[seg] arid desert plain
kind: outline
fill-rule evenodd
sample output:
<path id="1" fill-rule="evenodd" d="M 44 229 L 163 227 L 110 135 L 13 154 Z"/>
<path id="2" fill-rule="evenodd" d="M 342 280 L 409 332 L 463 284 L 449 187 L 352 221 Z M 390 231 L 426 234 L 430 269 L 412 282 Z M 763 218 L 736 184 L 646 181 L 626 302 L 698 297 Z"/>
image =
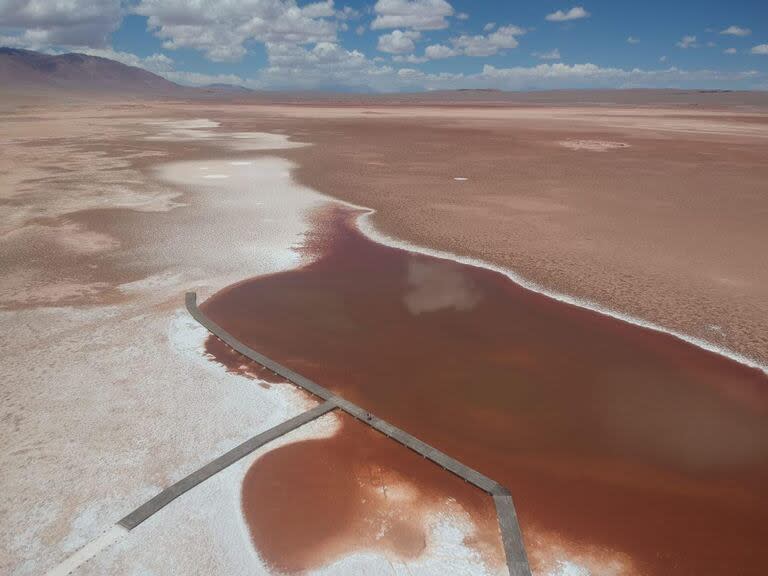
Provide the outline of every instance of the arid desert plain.
<path id="1" fill-rule="evenodd" d="M 0 296 L 2 403 L 0 443 L 0 574 L 190 574 L 507 574 L 505 553 L 492 497 L 346 414 L 332 411 L 246 455 L 169 503 L 130 531 L 116 523 L 169 486 L 252 437 L 317 405 L 318 399 L 242 356 L 207 332 L 185 309 L 185 292 L 196 291 L 201 310 L 240 341 L 497 481 L 511 491 L 531 571 L 537 576 L 765 575 L 768 507 L 768 97 L 758 94 L 737 102 L 724 95 L 629 93 L 593 103 L 569 93 L 509 101 L 449 97 L 133 99 L 34 100 L 9 94 L 0 101 Z"/>

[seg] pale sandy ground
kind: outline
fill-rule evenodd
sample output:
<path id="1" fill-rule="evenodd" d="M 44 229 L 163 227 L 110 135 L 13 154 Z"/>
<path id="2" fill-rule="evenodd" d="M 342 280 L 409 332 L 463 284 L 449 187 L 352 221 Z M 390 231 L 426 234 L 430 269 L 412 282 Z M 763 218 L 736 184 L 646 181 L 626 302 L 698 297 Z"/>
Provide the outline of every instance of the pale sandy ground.
<path id="1" fill-rule="evenodd" d="M 308 400 L 288 386 L 260 387 L 255 381 L 228 374 L 203 356 L 205 333 L 182 309 L 183 292 L 196 288 L 202 297 L 241 279 L 293 267 L 308 257 L 297 252 L 308 226 L 305 216 L 329 200 L 291 181 L 292 163 L 280 158 L 243 154 L 304 146 L 276 133 L 220 131 L 215 120 L 148 119 L 129 106 L 135 115 L 114 119 L 115 108 L 52 110 L 4 125 L 0 191 L 0 254 L 5 272 L 0 287 L 0 335 L 4 359 L 1 370 L 3 414 L 0 447 L 0 509 L 3 537 L 0 552 L 0 572 L 20 575 L 45 573 L 90 542 L 112 540 L 113 523 L 163 488 L 253 435 L 309 407 Z M 240 488 L 243 475 L 256 454 L 178 500 L 129 535 L 116 534 L 117 542 L 78 569 L 76 574 L 198 574 L 204 565 L 205 572 L 269 574 L 250 542 L 240 510 Z M 461 542 L 474 529 L 470 518 L 437 513 L 428 521 L 428 551 L 413 563 L 363 551 L 317 573 L 437 574 L 456 567 L 466 574 L 488 573 L 478 556 Z M 280 442 L 333 432 L 332 415 Z"/>

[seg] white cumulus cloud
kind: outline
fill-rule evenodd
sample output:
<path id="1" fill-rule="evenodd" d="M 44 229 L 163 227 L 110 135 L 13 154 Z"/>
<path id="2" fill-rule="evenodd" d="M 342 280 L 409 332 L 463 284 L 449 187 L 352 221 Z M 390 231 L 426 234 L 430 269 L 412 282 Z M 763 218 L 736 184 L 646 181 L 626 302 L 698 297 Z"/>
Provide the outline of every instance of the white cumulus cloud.
<path id="1" fill-rule="evenodd" d="M 673 67 L 657 70 L 605 68 L 589 63 L 569 65 L 558 63 L 545 63 L 530 67 L 498 68 L 487 64 L 477 73 L 427 73 L 412 67 L 400 68 L 386 64 L 381 58 L 369 58 L 357 50 L 348 50 L 333 42 L 320 42 L 310 48 L 304 45 L 266 43 L 269 65 L 248 79 L 234 75 L 211 75 L 175 70 L 171 59 L 162 53 L 143 58 L 131 54 L 92 49 L 88 52 L 148 69 L 180 83 L 197 85 L 218 82 L 238 84 L 254 88 L 289 89 L 340 88 L 389 92 L 400 90 L 427 90 L 469 88 L 494 88 L 512 90 L 575 88 L 639 88 L 663 87 L 685 88 L 718 87 L 732 88 L 735 84 L 745 88 L 767 86 L 768 74 L 756 71 L 683 70 Z M 419 63 L 423 57 L 395 55 L 395 59 L 405 62 Z M 768 54 L 768 44 L 754 52 Z"/>
<path id="2" fill-rule="evenodd" d="M 36 48 L 47 46 L 72 46 L 105 47 L 110 34 L 119 26 L 123 16 L 120 0 L 0 0 L 0 28 L 6 28 L 11 34 L 14 45 Z"/>
<path id="3" fill-rule="evenodd" d="M 486 35 L 462 35 L 456 38 L 451 39 L 452 44 L 457 53 L 476 57 L 493 55 L 497 53 L 501 50 L 516 48 L 518 45 L 517 36 L 525 34 L 525 30 L 517 26 L 511 25 L 500 27 Z"/>
<path id="4" fill-rule="evenodd" d="M 245 0 L 214 3 L 198 2 L 191 3 L 184 0 L 141 0 L 134 9 L 137 13 L 148 17 L 148 26 L 156 35 L 164 40 L 163 48 L 170 49 L 189 48 L 201 51 L 212 61 L 235 61 L 246 54 L 245 42 L 250 41 L 265 43 L 282 43 L 303 44 L 335 41 L 337 29 L 336 13 L 331 1 L 312 3 L 300 8 L 294 0 Z"/>
<path id="5" fill-rule="evenodd" d="M 582 6 L 575 6 L 567 11 L 560 10 L 546 15 L 545 20 L 552 22 L 562 22 L 586 18 L 590 16 L 590 13 L 585 10 Z"/>
<path id="6" fill-rule="evenodd" d="M 427 58 L 432 60 L 441 59 L 452 57 L 458 55 L 458 52 L 454 49 L 448 46 L 441 44 L 427 46 L 425 50 L 425 55 Z"/>
<path id="7" fill-rule="evenodd" d="M 485 65 L 482 74 L 483 78 L 496 80 L 496 85 L 511 89 L 569 87 L 600 87 L 629 88 L 652 87 L 683 87 L 707 85 L 711 86 L 726 85 L 736 81 L 760 81 L 765 75 L 754 71 L 738 72 L 726 72 L 714 70 L 700 70 L 688 71 L 673 67 L 659 70 L 604 68 L 591 63 L 568 65 L 560 63 L 544 64 L 532 67 L 496 68 L 490 65 Z"/>
<path id="8" fill-rule="evenodd" d="M 541 60 L 559 60 L 561 57 L 559 50 L 556 48 L 550 51 L 542 52 L 533 52 L 534 56 Z"/>
<path id="9" fill-rule="evenodd" d="M 513 25 L 508 25 L 496 28 L 485 26 L 491 30 L 489 34 L 469 35 L 460 35 L 449 40 L 450 46 L 442 43 L 430 45 L 425 49 L 424 58 L 431 60 L 443 59 L 461 55 L 473 57 L 481 57 L 494 55 L 503 50 L 516 48 L 519 44 L 517 37 L 526 33 L 526 29 Z"/>
<path id="10" fill-rule="evenodd" d="M 417 30 L 435 30 L 447 28 L 449 24 L 447 18 L 454 14 L 454 8 L 446 0 L 378 0 L 374 6 L 375 18 L 371 25 L 371 29 L 410 28 Z"/>
<path id="11" fill-rule="evenodd" d="M 305 5 L 302 7 L 302 11 L 305 16 L 309 18 L 327 18 L 335 16 L 336 12 L 334 8 L 334 4 L 333 0 L 327 0 L 324 2 L 317 2 Z"/>
<path id="12" fill-rule="evenodd" d="M 78 47 L 77 52 L 93 56 L 110 59 L 131 66 L 142 68 L 154 73 L 159 74 L 164 76 L 173 71 L 173 67 L 174 61 L 166 55 L 161 53 L 155 53 L 147 57 L 142 58 L 132 53 L 115 50 L 111 48 L 101 48 Z M 58 53 L 62 51 L 57 50 L 53 53 Z"/>
<path id="13" fill-rule="evenodd" d="M 402 55 L 396 55 L 392 57 L 392 60 L 396 62 L 403 62 L 413 64 L 420 64 L 428 61 L 430 59 L 425 56 L 418 56 L 414 54 L 409 54 L 404 56 Z"/>
<path id="14" fill-rule="evenodd" d="M 752 48 L 751 51 L 752 54 L 763 55 L 768 55 L 768 44 L 760 44 L 762 45 L 757 45 Z"/>
<path id="15" fill-rule="evenodd" d="M 735 25 L 732 25 L 727 28 L 721 31 L 720 34 L 725 35 L 730 35 L 742 37 L 748 36 L 751 34 L 751 30 L 747 28 L 740 27 Z"/>
<path id="16" fill-rule="evenodd" d="M 697 41 L 697 37 L 692 35 L 685 35 L 681 40 L 676 43 L 676 46 L 685 49 L 698 46 Z"/>
<path id="17" fill-rule="evenodd" d="M 417 31 L 407 31 L 395 30 L 390 33 L 379 36 L 377 48 L 380 51 L 393 54 L 401 54 L 410 53 L 415 50 L 415 42 L 421 34 Z"/>

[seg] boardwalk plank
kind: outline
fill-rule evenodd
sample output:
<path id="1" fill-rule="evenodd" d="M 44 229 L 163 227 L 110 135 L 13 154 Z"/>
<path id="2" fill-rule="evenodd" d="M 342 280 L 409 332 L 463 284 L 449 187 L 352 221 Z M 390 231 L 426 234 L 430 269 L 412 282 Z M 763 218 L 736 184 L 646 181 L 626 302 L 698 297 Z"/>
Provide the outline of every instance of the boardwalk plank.
<path id="1" fill-rule="evenodd" d="M 118 525 L 131 530 L 146 520 L 161 509 L 183 494 L 212 476 L 246 456 L 258 448 L 275 439 L 335 409 L 336 405 L 332 402 L 325 402 L 295 417 L 285 421 L 253 437 L 165 489 L 119 521 Z"/>

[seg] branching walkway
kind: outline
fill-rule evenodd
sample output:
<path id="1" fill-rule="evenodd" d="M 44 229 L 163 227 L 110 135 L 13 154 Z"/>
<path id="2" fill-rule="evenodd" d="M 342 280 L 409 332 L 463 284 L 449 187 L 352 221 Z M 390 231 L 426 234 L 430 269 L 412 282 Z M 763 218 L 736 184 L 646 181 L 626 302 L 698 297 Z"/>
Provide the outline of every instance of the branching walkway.
<path id="1" fill-rule="evenodd" d="M 117 542 L 130 531 L 176 499 L 199 484 L 271 441 L 316 419 L 337 408 L 336 403 L 325 401 L 317 406 L 258 434 L 170 486 L 123 518 L 108 530 L 81 548 L 48 571 L 45 576 L 66 576 L 73 573 L 78 568 L 92 559 L 99 553 Z"/>
<path id="2" fill-rule="evenodd" d="M 114 526 L 51 569 L 46 576 L 65 576 L 71 573 L 180 496 L 267 443 L 336 409 L 345 412 L 493 496 L 505 553 L 510 576 L 531 576 L 526 554 L 511 496 L 508 490 L 496 482 L 385 421 L 372 415 L 358 406 L 338 396 L 316 383 L 275 362 L 243 344 L 204 315 L 197 306 L 195 293 L 186 293 L 186 307 L 194 319 L 233 349 L 323 400 L 319 405 L 251 438 L 167 488 L 123 518 Z"/>
<path id="3" fill-rule="evenodd" d="M 383 420 L 372 415 L 358 406 L 334 394 L 325 388 L 259 353 L 239 341 L 225 330 L 207 317 L 199 310 L 195 292 L 187 292 L 186 297 L 186 306 L 191 316 L 218 338 L 238 352 L 327 402 L 318 407 L 331 406 L 326 412 L 336 407 L 442 467 L 493 496 L 496 509 L 509 572 L 511 576 L 531 576 L 530 570 L 512 498 L 508 490 L 496 482 L 429 445 Z"/>
<path id="4" fill-rule="evenodd" d="M 307 411 L 249 439 L 166 489 L 119 521 L 118 525 L 131 530 L 174 500 L 197 485 L 269 442 L 335 409 L 335 405 L 330 402 L 325 402 Z"/>

